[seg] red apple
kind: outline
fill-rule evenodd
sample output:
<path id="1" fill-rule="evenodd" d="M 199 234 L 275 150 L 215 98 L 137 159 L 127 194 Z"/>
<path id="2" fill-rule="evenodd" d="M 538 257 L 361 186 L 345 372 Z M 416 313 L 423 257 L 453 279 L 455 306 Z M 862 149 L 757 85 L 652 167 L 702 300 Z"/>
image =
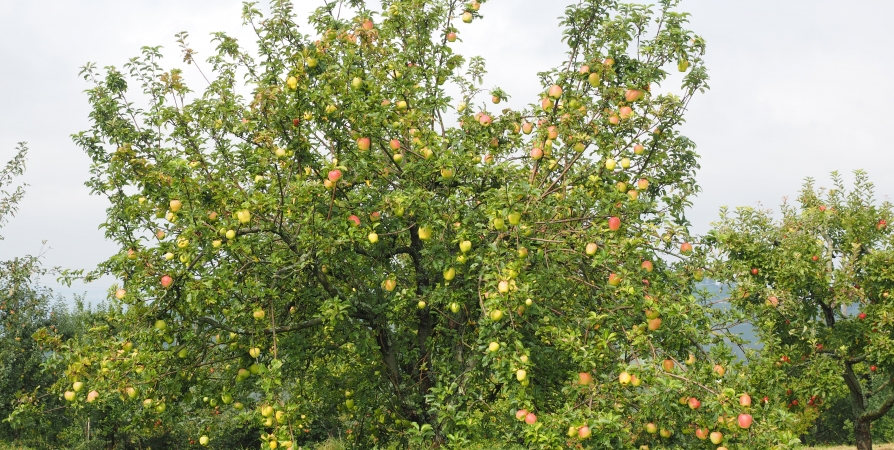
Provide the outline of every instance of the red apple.
<path id="1" fill-rule="evenodd" d="M 557 85 L 553 85 L 549 88 L 548 93 L 549 97 L 556 99 L 560 98 L 562 95 L 563 91 L 561 87 Z"/>
<path id="2" fill-rule="evenodd" d="M 620 108 L 619 113 L 620 117 L 622 120 L 626 120 L 630 118 L 633 114 L 633 112 L 632 108 L 628 106 L 623 106 L 625 107 Z"/>
<path id="3" fill-rule="evenodd" d="M 619 285 L 621 281 L 621 277 L 615 273 L 611 273 L 608 280 L 609 285 L 613 286 L 617 286 Z"/>
<path id="4" fill-rule="evenodd" d="M 876 372 L 877 370 L 877 366 L 873 365 L 869 367 L 872 372 Z"/>
<path id="5" fill-rule="evenodd" d="M 752 415 L 744 413 L 738 415 L 737 420 L 739 428 L 748 429 L 752 425 L 753 419 Z"/>
<path id="6" fill-rule="evenodd" d="M 662 361 L 662 368 L 667 372 L 672 372 L 674 368 L 675 365 L 673 360 L 669 359 L 666 359 Z"/>
<path id="7" fill-rule="evenodd" d="M 752 268 L 751 270 L 751 274 L 755 276 L 759 274 L 759 269 L 757 268 Z"/>
<path id="8" fill-rule="evenodd" d="M 361 223 L 359 217 L 355 215 L 352 215 L 348 217 L 348 219 L 352 224 L 353 228 L 354 227 L 360 226 Z"/>
<path id="9" fill-rule="evenodd" d="M 329 171 L 328 176 L 327 175 L 328 180 L 334 183 L 338 181 L 342 176 L 342 172 L 338 169 L 334 169 L 334 170 Z"/>
<path id="10" fill-rule="evenodd" d="M 722 377 L 725 373 L 725 369 L 722 365 L 718 364 L 716 364 L 713 368 L 713 370 L 717 375 Z"/>
<path id="11" fill-rule="evenodd" d="M 558 131 L 556 127 L 555 126 L 551 126 L 547 128 L 548 132 L 548 139 L 553 140 L 557 139 L 558 135 Z"/>
<path id="12" fill-rule="evenodd" d="M 585 372 L 581 372 L 580 374 L 579 372 L 579 384 L 584 385 L 589 385 L 592 381 L 592 377 L 589 373 Z"/>
<path id="13" fill-rule="evenodd" d="M 447 41 L 451 42 L 455 42 L 457 38 L 457 34 L 454 32 L 449 32 L 446 37 Z"/>
<path id="14" fill-rule="evenodd" d="M 590 438 L 592 433 L 588 426 L 584 425 L 578 429 L 578 437 L 583 440 Z"/>
<path id="15" fill-rule="evenodd" d="M 163 288 L 167 288 L 171 286 L 173 283 L 173 279 L 169 275 L 165 275 L 161 277 L 161 284 Z"/>
<path id="16" fill-rule="evenodd" d="M 618 125 L 620 122 L 620 118 L 617 114 L 613 114 L 609 116 L 609 123 L 613 125 Z"/>
<path id="17" fill-rule="evenodd" d="M 620 218 L 616 217 L 611 217 L 608 221 L 608 226 L 610 231 L 615 231 L 619 230 L 621 225 L 621 221 Z"/>
<path id="18" fill-rule="evenodd" d="M 752 403 L 752 400 L 750 396 L 746 393 L 747 394 L 742 394 L 739 399 L 739 402 L 741 406 L 746 407 L 750 407 Z"/>
<path id="19" fill-rule="evenodd" d="M 827 206 L 822 205 L 818 207 L 821 212 L 825 212 L 827 208 L 825 207 Z"/>
<path id="20" fill-rule="evenodd" d="M 401 145 L 400 141 L 397 139 L 391 139 L 389 143 L 390 148 L 395 151 L 400 149 Z"/>
<path id="21" fill-rule="evenodd" d="M 524 409 L 521 409 L 517 411 L 515 415 L 516 419 L 520 421 L 524 420 L 526 415 L 528 414 L 528 411 Z"/>
<path id="22" fill-rule="evenodd" d="M 535 414 L 529 412 L 525 417 L 524 419 L 526 424 L 532 425 L 537 422 L 537 418 Z"/>
<path id="23" fill-rule="evenodd" d="M 294 127 L 300 126 L 299 125 L 300 123 L 300 119 L 296 118 L 292 121 Z"/>
<path id="24" fill-rule="evenodd" d="M 543 157 L 543 153 L 542 149 L 535 147 L 531 150 L 530 154 L 531 158 L 535 160 L 539 160 Z"/>
<path id="25" fill-rule="evenodd" d="M 647 271 L 648 272 L 652 272 L 654 268 L 654 266 L 652 262 L 647 260 L 642 262 L 641 267 Z"/>
<path id="26" fill-rule="evenodd" d="M 708 430 L 705 428 L 696 428 L 695 432 L 695 436 L 700 440 L 704 440 L 708 439 Z"/>
<path id="27" fill-rule="evenodd" d="M 492 118 L 489 115 L 485 114 L 482 114 L 479 118 L 478 120 L 481 125 L 487 127 L 485 126 L 489 126 L 492 122 Z"/>
<path id="28" fill-rule="evenodd" d="M 716 432 L 716 431 L 710 433 L 709 438 L 712 443 L 716 445 L 721 443 L 723 439 L 723 434 L 720 432 Z"/>
<path id="29" fill-rule="evenodd" d="M 690 408 L 690 409 L 695 410 L 700 408 L 701 404 L 699 400 L 693 397 L 692 397 L 688 399 L 688 404 Z"/>
<path id="30" fill-rule="evenodd" d="M 647 321 L 647 326 L 648 330 L 652 331 L 656 331 L 660 328 L 662 323 L 662 319 L 660 318 L 654 318 Z"/>
<path id="31" fill-rule="evenodd" d="M 371 138 L 365 137 L 357 139 L 357 143 L 358 149 L 362 151 L 365 151 L 369 149 L 371 143 L 370 139 Z"/>
<path id="32" fill-rule="evenodd" d="M 858 318 L 861 320 L 865 320 L 867 316 L 866 313 L 862 312 L 858 314 Z"/>
<path id="33" fill-rule="evenodd" d="M 886 229 L 887 225 L 887 224 L 886 220 L 883 219 L 878 221 L 877 228 L 878 230 L 882 230 Z"/>
<path id="34" fill-rule="evenodd" d="M 685 254 L 689 254 L 692 250 L 693 248 L 691 244 L 687 242 L 686 242 L 681 245 L 680 250 L 681 248 L 681 253 Z"/>

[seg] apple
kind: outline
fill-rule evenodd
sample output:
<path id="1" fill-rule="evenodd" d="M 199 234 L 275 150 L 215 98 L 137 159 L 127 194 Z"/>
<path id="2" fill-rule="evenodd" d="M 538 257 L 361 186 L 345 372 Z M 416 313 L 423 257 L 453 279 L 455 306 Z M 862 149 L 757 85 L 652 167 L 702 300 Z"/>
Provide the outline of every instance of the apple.
<path id="1" fill-rule="evenodd" d="M 123 352 L 129 352 L 133 349 L 133 345 L 132 342 L 128 341 L 122 345 Z"/>
<path id="2" fill-rule="evenodd" d="M 447 41 L 450 42 L 455 42 L 457 38 L 457 34 L 454 32 L 449 32 L 446 36 Z"/>
<path id="3" fill-rule="evenodd" d="M 75 381 L 72 386 L 72 390 L 77 393 L 78 392 L 79 392 L 83 389 L 84 385 L 84 383 L 79 381 Z"/>
<path id="4" fill-rule="evenodd" d="M 669 438 L 672 436 L 673 432 L 673 430 L 666 429 L 662 428 L 661 430 L 660 428 L 659 435 L 663 438 Z"/>
<path id="5" fill-rule="evenodd" d="M 543 157 L 543 153 L 542 149 L 535 147 L 530 151 L 530 157 L 535 160 L 539 160 Z"/>
<path id="6" fill-rule="evenodd" d="M 718 364 L 716 364 L 713 368 L 713 370 L 717 375 L 722 377 L 725 373 L 725 369 L 722 365 Z"/>
<path id="7" fill-rule="evenodd" d="M 686 72 L 688 69 L 690 64 L 688 60 L 682 60 L 678 62 L 678 71 L 681 72 Z"/>
<path id="8" fill-rule="evenodd" d="M 417 307 L 419 309 L 425 309 L 427 305 L 427 304 L 424 300 L 420 300 L 419 302 L 418 300 Z"/>
<path id="9" fill-rule="evenodd" d="M 631 382 L 632 378 L 630 374 L 628 372 L 624 371 L 619 376 L 619 380 L 620 384 L 625 385 L 629 384 Z"/>
<path id="10" fill-rule="evenodd" d="M 646 309 L 645 314 L 647 319 L 654 319 L 660 317 L 660 315 L 659 311 L 650 309 Z"/>
<path id="11" fill-rule="evenodd" d="M 821 212 L 825 212 L 827 208 L 825 207 L 827 206 L 821 205 L 820 204 L 819 209 Z"/>
<path id="12" fill-rule="evenodd" d="M 746 407 L 750 407 L 752 403 L 752 398 L 746 393 L 747 394 L 742 394 L 739 399 L 739 402 L 741 406 Z"/>
<path id="13" fill-rule="evenodd" d="M 709 438 L 712 443 L 716 445 L 721 443 L 723 439 L 723 434 L 720 432 L 715 431 L 709 434 Z"/>
<path id="14" fill-rule="evenodd" d="M 518 256 L 521 258 L 525 258 L 527 257 L 529 252 L 527 248 L 525 247 L 520 247 L 517 251 Z"/>
<path id="15" fill-rule="evenodd" d="M 621 281 L 621 277 L 618 275 L 614 273 L 613 273 L 609 275 L 608 284 L 612 286 L 616 286 L 620 285 Z"/>
<path id="16" fill-rule="evenodd" d="M 699 409 L 701 405 L 701 403 L 697 398 L 693 397 L 692 397 L 688 399 L 688 406 L 693 410 Z"/>
<path id="17" fill-rule="evenodd" d="M 386 291 L 390 292 L 392 291 L 396 288 L 397 282 L 396 280 L 389 278 L 384 281 L 384 287 Z"/>
<path id="18" fill-rule="evenodd" d="M 493 309 L 489 314 L 490 319 L 493 321 L 499 321 L 503 318 L 503 314 L 501 310 L 497 309 Z"/>
<path id="19" fill-rule="evenodd" d="M 517 212 L 513 212 L 508 215 L 508 218 L 510 225 L 516 226 L 520 224 L 521 214 Z"/>
<path id="20" fill-rule="evenodd" d="M 126 290 L 122 289 L 118 289 L 115 293 L 115 297 L 120 300 L 124 298 L 126 295 Z"/>
<path id="21" fill-rule="evenodd" d="M 260 355 L 261 352 L 259 347 L 254 347 L 249 350 L 250 357 L 257 359 Z"/>
<path id="22" fill-rule="evenodd" d="M 389 141 L 389 147 L 393 150 L 397 151 L 401 148 L 401 144 L 399 140 L 397 139 L 393 139 Z"/>
<path id="23" fill-rule="evenodd" d="M 651 261 L 647 260 L 642 262 L 641 267 L 642 268 L 646 270 L 648 272 L 652 272 L 654 268 L 654 264 Z"/>
<path id="24" fill-rule="evenodd" d="M 329 171 L 327 176 L 328 180 L 334 183 L 341 179 L 342 175 L 341 171 L 337 169 L 336 169 Z M 242 221 L 241 217 L 239 221 Z"/>
<path id="25" fill-rule="evenodd" d="M 584 372 L 580 372 L 578 375 L 578 383 L 581 385 L 588 385 L 593 382 L 592 381 L 592 377 L 590 373 Z"/>
<path id="26" fill-rule="evenodd" d="M 655 318 L 647 321 L 647 326 L 648 330 L 652 331 L 656 331 L 660 328 L 662 323 L 662 319 L 660 318 Z"/>
<path id="27" fill-rule="evenodd" d="M 486 114 L 482 114 L 478 119 L 479 124 L 486 127 L 492 124 L 492 117 Z"/>
<path id="28" fill-rule="evenodd" d="M 230 229 L 232 230 L 227 230 L 225 233 L 225 237 L 229 240 L 231 240 L 235 238 L 236 237 L 236 233 L 235 230 Z"/>
<path id="29" fill-rule="evenodd" d="M 496 230 L 503 230 L 505 227 L 505 223 L 504 219 L 500 218 L 494 218 L 493 221 L 493 225 Z"/>
<path id="30" fill-rule="evenodd" d="M 493 95 L 492 98 L 492 103 L 497 104 L 499 104 L 501 101 L 500 97 L 496 95 Z"/>
<path id="31" fill-rule="evenodd" d="M 662 367 L 664 371 L 668 372 L 672 372 L 675 366 L 675 364 L 673 360 L 669 359 L 664 359 L 662 362 Z"/>
<path id="32" fill-rule="evenodd" d="M 361 222 L 360 221 L 359 217 L 355 215 L 352 215 L 348 217 L 348 219 L 351 223 L 352 226 L 355 227 L 359 226 Z"/>
<path id="33" fill-rule="evenodd" d="M 214 248 L 218 248 L 222 246 L 222 241 L 220 240 L 213 240 L 212 243 L 212 247 Z"/>
<path id="34" fill-rule="evenodd" d="M 459 248 L 462 253 L 467 253 L 471 250 L 472 246 L 472 244 L 469 240 L 465 240 L 459 243 Z"/>
<path id="35" fill-rule="evenodd" d="M 755 276 L 757 276 L 759 273 L 759 269 L 757 268 L 752 268 L 751 270 L 751 274 Z"/>
<path id="36" fill-rule="evenodd" d="M 165 275 L 161 277 L 161 281 L 160 282 L 163 288 L 169 288 L 173 283 L 173 278 L 168 275 Z"/>
<path id="37" fill-rule="evenodd" d="M 693 248 L 691 244 L 687 242 L 685 242 L 681 245 L 680 249 L 682 254 L 687 255 L 692 252 Z"/>
<path id="38" fill-rule="evenodd" d="M 553 107 L 553 103 L 551 99 L 544 97 L 541 102 L 541 106 L 544 111 L 551 111 Z"/>
<path id="39" fill-rule="evenodd" d="M 522 369 L 518 369 L 516 372 L 516 377 L 519 382 L 523 381 L 527 378 L 527 374 L 526 370 Z"/>
<path id="40" fill-rule="evenodd" d="M 266 405 L 261 407 L 261 411 L 262 416 L 266 418 L 271 417 L 274 415 L 274 409 L 271 405 Z"/>
<path id="41" fill-rule="evenodd" d="M 443 276 L 445 280 L 446 281 L 450 281 L 454 279 L 456 274 L 456 272 L 454 268 L 451 267 L 449 268 L 443 272 Z"/>
<path id="42" fill-rule="evenodd" d="M 738 425 L 740 428 L 747 429 L 752 425 L 753 419 L 752 415 L 744 413 L 738 415 L 737 420 Z"/>
<path id="43" fill-rule="evenodd" d="M 371 143 L 371 142 L 370 138 L 366 137 L 362 137 L 357 140 L 357 146 L 359 150 L 364 151 L 369 150 Z"/>
<path id="44" fill-rule="evenodd" d="M 631 107 L 627 106 L 625 106 L 620 108 L 619 113 L 621 121 L 622 120 L 626 120 L 633 116 L 633 111 Z"/>
<path id="45" fill-rule="evenodd" d="M 685 364 L 689 365 L 693 365 L 696 361 L 696 358 L 694 354 L 690 353 L 685 361 Z"/>
<path id="46" fill-rule="evenodd" d="M 91 390 L 87 395 L 87 402 L 90 403 L 94 402 L 99 396 L 99 392 L 95 390 Z"/>
<path id="47" fill-rule="evenodd" d="M 255 319 L 260 320 L 264 318 L 265 316 L 265 311 L 262 309 L 257 309 L 252 312 L 252 315 Z"/>
<path id="48" fill-rule="evenodd" d="M 586 243 L 585 251 L 586 255 L 592 256 L 596 254 L 598 248 L 597 244 L 591 242 L 587 244 Z"/>
<path id="49" fill-rule="evenodd" d="M 419 227 L 418 232 L 417 231 L 418 237 L 422 240 L 427 240 L 431 238 L 432 234 L 432 230 L 431 228 L 426 226 L 421 226 L 423 227 Z"/>
<path id="50" fill-rule="evenodd" d="M 614 170 L 616 166 L 616 161 L 611 158 L 607 158 L 605 162 L 605 168 L 610 171 Z"/>
<path id="51" fill-rule="evenodd" d="M 65 391 L 63 395 L 64 399 L 69 402 L 70 402 L 74 401 L 76 397 L 76 393 L 72 391 Z"/>
<path id="52" fill-rule="evenodd" d="M 165 330 L 167 325 L 166 324 L 164 320 L 157 320 L 154 325 L 154 328 L 159 331 L 163 331 Z"/>
<path id="53" fill-rule="evenodd" d="M 460 306 L 457 302 L 453 302 L 451 303 L 450 303 L 449 307 L 452 313 L 456 314 L 457 313 L 460 311 Z"/>
<path id="54" fill-rule="evenodd" d="M 548 90 L 548 96 L 554 99 L 558 99 L 562 96 L 563 90 L 560 86 L 556 85 L 552 85 Z"/>
<path id="55" fill-rule="evenodd" d="M 548 132 L 548 139 L 550 140 L 554 140 L 558 138 L 558 131 L 556 127 L 555 126 L 551 126 L 547 128 Z"/>
<path id="56" fill-rule="evenodd" d="M 500 346 L 500 344 L 496 342 L 491 342 L 488 347 L 489 352 L 495 352 L 499 350 Z"/>
<path id="57" fill-rule="evenodd" d="M 645 431 L 650 434 L 655 434 L 658 432 L 658 428 L 656 424 L 650 422 L 645 425 Z"/>
<path id="58" fill-rule="evenodd" d="M 423 147 L 421 151 L 422 155 L 424 159 L 430 159 L 434 154 L 434 152 L 427 147 Z"/>
<path id="59" fill-rule="evenodd" d="M 454 172 L 453 169 L 447 168 L 442 168 L 440 171 L 442 177 L 446 179 L 450 179 L 454 176 Z"/>
<path id="60" fill-rule="evenodd" d="M 631 163 L 630 159 L 626 157 L 621 159 L 620 164 L 622 168 L 627 169 L 630 167 Z"/>
<path id="61" fill-rule="evenodd" d="M 527 122 L 523 122 L 521 128 L 523 133 L 527 135 L 531 133 L 533 130 L 533 123 Z"/>
<path id="62" fill-rule="evenodd" d="M 209 438 L 206 436 L 204 435 L 200 437 L 199 440 L 200 445 L 205 446 L 207 446 L 209 443 Z"/>
<path id="63" fill-rule="evenodd" d="M 524 418 L 526 424 L 533 425 L 537 420 L 536 414 L 530 412 L 525 416 L 525 420 Z"/>
<path id="64" fill-rule="evenodd" d="M 779 300 L 777 297 L 773 296 L 772 296 L 768 298 L 767 303 L 772 306 L 776 308 L 779 304 Z"/>
<path id="65" fill-rule="evenodd" d="M 593 87 L 596 87 L 600 85 L 601 81 L 601 77 L 599 73 L 593 72 L 588 75 L 587 80 L 589 84 Z"/>
<path id="66" fill-rule="evenodd" d="M 580 439 L 584 440 L 590 438 L 592 434 L 592 432 L 588 426 L 584 425 L 577 430 L 577 434 Z"/>
<path id="67" fill-rule="evenodd" d="M 509 284 L 507 280 L 501 280 L 498 284 L 498 291 L 503 294 L 508 293 L 509 291 Z"/>
<path id="68" fill-rule="evenodd" d="M 519 409 L 515 414 L 516 419 L 520 421 L 523 421 L 528 413 L 529 412 L 525 409 Z"/>
<path id="69" fill-rule="evenodd" d="M 176 200 L 171 200 L 169 203 L 170 211 L 174 213 L 178 212 L 182 207 L 182 202 L 179 200 L 174 199 Z"/>
<path id="70" fill-rule="evenodd" d="M 708 430 L 705 428 L 698 427 L 695 431 L 695 435 L 698 439 L 703 440 L 709 439 L 708 438 Z"/>
<path id="71" fill-rule="evenodd" d="M 252 373 L 248 370 L 243 368 L 239 368 L 237 372 L 236 380 L 238 381 L 242 381 L 250 377 Z"/>
<path id="72" fill-rule="evenodd" d="M 378 242 L 378 234 L 374 232 L 370 232 L 368 236 L 368 239 L 371 244 L 374 244 Z"/>
<path id="73" fill-rule="evenodd" d="M 634 374 L 632 375 L 631 376 L 631 384 L 632 386 L 637 387 L 641 385 L 642 384 L 642 380 Z"/>
<path id="74" fill-rule="evenodd" d="M 877 370 L 877 366 L 873 365 L 869 367 L 872 372 L 876 372 Z"/>
<path id="75" fill-rule="evenodd" d="M 531 306 L 533 302 L 533 300 L 529 298 L 525 300 L 525 305 L 527 306 Z"/>
<path id="76" fill-rule="evenodd" d="M 615 231 L 619 230 L 621 225 L 621 221 L 620 218 L 616 217 L 610 217 L 608 221 L 608 226 L 610 231 Z"/>
<path id="77" fill-rule="evenodd" d="M 879 230 L 883 230 L 887 228 L 887 224 L 886 220 L 883 219 L 878 221 L 877 228 Z"/>
<path id="78" fill-rule="evenodd" d="M 861 320 L 865 320 L 867 316 L 866 313 L 862 312 L 861 311 L 858 315 L 858 318 Z"/>
<path id="79" fill-rule="evenodd" d="M 471 12 L 464 12 L 461 17 L 463 22 L 466 23 L 471 23 L 473 19 L 473 16 Z"/>

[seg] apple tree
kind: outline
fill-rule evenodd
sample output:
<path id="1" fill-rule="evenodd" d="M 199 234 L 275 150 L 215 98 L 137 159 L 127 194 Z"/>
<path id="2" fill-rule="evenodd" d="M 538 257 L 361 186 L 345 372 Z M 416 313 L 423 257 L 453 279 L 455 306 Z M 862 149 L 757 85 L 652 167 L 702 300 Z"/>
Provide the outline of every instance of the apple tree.
<path id="1" fill-rule="evenodd" d="M 854 437 L 860 450 L 871 449 L 871 423 L 885 416 L 894 404 L 894 391 L 891 386 L 894 369 L 893 311 L 894 272 L 892 266 L 894 239 L 887 226 L 892 216 L 892 204 L 874 199 L 874 189 L 864 172 L 857 171 L 853 188 L 848 190 L 840 176 L 834 173 L 832 189 L 817 189 L 815 181 L 808 179 L 795 204 L 782 204 L 780 218 L 776 219 L 771 211 L 743 208 L 736 209 L 734 215 L 725 209 L 707 240 L 717 248 L 720 258 L 714 263 L 711 277 L 732 284 L 731 301 L 754 325 L 764 346 L 763 354 L 776 368 L 780 389 L 776 401 L 782 401 L 792 410 L 821 407 L 823 398 L 836 389 L 846 389 L 851 400 Z"/>
<path id="2" fill-rule="evenodd" d="M 694 284 L 703 277 L 704 252 L 691 245 L 684 210 L 697 190 L 695 145 L 679 132 L 688 103 L 707 87 L 703 40 L 687 28 L 687 16 L 670 0 L 650 6 L 591 0 L 568 6 L 563 20 L 566 62 L 539 74 L 543 88 L 524 109 L 504 108 L 505 90 L 483 88 L 484 60 L 455 54 L 452 44 L 485 16 L 482 2 L 387 0 L 376 6 L 354 0 L 324 3 L 309 20 L 311 28 L 299 28 L 288 1 L 273 1 L 265 17 L 253 3 L 244 6 L 244 19 L 257 32 L 257 51 L 248 51 L 226 33 L 214 34 L 217 52 L 201 64 L 182 33 L 179 37 L 187 69 L 163 69 L 160 49 L 148 47 L 122 69 L 85 67 L 93 127 L 74 137 L 94 162 L 88 186 L 109 200 L 106 234 L 122 248 L 87 278 L 109 273 L 121 281 L 109 291 L 113 309 L 105 323 L 58 355 L 68 371 L 53 389 L 67 393 L 73 411 L 114 402 L 132 406 L 132 424 L 192 423 L 199 444 L 226 445 L 220 424 L 234 422 L 257 431 L 262 448 L 296 447 L 337 435 L 358 446 L 419 445 L 460 446 L 491 441 L 534 448 L 676 446 L 703 448 L 727 442 L 764 449 L 794 443 L 787 412 L 750 403 L 746 376 L 740 377 Z M 185 78 L 192 72 L 203 91 L 192 91 Z"/>

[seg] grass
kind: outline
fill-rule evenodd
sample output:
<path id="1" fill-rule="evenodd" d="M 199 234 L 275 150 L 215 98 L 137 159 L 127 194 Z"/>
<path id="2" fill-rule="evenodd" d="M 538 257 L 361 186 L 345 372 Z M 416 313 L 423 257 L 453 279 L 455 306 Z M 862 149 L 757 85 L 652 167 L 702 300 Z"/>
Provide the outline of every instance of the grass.
<path id="1" fill-rule="evenodd" d="M 816 450 L 854 450 L 856 447 L 848 446 L 836 446 L 832 447 L 815 447 Z M 894 450 L 894 444 L 873 444 L 873 450 Z"/>

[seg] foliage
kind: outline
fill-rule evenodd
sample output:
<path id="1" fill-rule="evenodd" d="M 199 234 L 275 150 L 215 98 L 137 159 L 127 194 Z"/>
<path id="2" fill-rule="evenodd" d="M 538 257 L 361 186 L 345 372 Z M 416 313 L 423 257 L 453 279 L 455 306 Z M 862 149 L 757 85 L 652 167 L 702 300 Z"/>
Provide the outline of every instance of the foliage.
<path id="1" fill-rule="evenodd" d="M 249 430 L 251 444 L 271 448 L 320 443 L 336 435 L 357 448 L 472 447 L 488 441 L 529 448 L 634 448 L 643 445 L 708 449 L 694 432 L 721 431 L 739 448 L 788 448 L 797 442 L 794 416 L 771 404 L 739 405 L 738 397 L 756 387 L 723 343 L 725 324 L 718 324 L 693 282 L 701 280 L 705 251 L 691 248 L 684 211 L 697 191 L 695 145 L 678 131 L 689 101 L 706 87 L 703 40 L 686 28 L 688 16 L 670 0 L 651 6 L 592 0 L 568 6 L 564 20 L 567 62 L 541 74 L 544 94 L 521 112 L 494 106 L 508 94 L 494 88 L 491 103 L 479 101 L 484 61 L 455 54 L 450 45 L 463 23 L 482 20 L 479 2 L 384 0 L 380 13 L 357 0 L 328 3 L 311 16 L 312 36 L 300 32 L 287 1 L 273 1 L 268 18 L 246 3 L 243 17 L 258 33 L 258 53 L 253 55 L 224 33 L 213 35 L 219 52 L 209 58 L 205 92 L 193 93 L 180 69 L 163 70 L 160 49 L 148 47 L 121 70 L 85 67 L 93 128 L 74 137 L 93 161 L 88 187 L 110 200 L 105 231 L 122 249 L 85 278 L 111 273 L 123 283 L 109 290 L 109 308 L 75 339 L 43 338 L 54 350 L 47 369 L 62 374 L 49 391 L 56 402 L 66 392 L 70 417 L 129 417 L 106 436 L 172 436 L 171 448 L 210 435 L 212 448 L 232 447 L 231 426 Z M 685 73 L 679 94 L 657 92 L 671 70 Z M 185 62 L 198 65 L 184 33 L 180 35 Z M 737 428 L 735 415 L 749 413 L 756 419 L 750 428 Z M 20 408 L 38 412 L 47 408 L 37 400 Z"/>
<path id="2" fill-rule="evenodd" d="M 771 383 L 778 386 L 774 400 L 786 402 L 791 410 L 816 409 L 825 400 L 846 389 L 850 396 L 853 413 L 851 417 L 858 448 L 870 448 L 870 423 L 884 416 L 894 403 L 894 391 L 890 388 L 894 366 L 894 342 L 891 331 L 894 318 L 890 293 L 894 287 L 894 272 L 890 263 L 894 255 L 894 241 L 887 224 L 892 214 L 891 203 L 876 203 L 873 187 L 864 173 L 857 171 L 853 188 L 848 190 L 839 174 L 833 174 L 833 189 L 818 189 L 813 180 L 808 179 L 795 205 L 783 204 L 780 219 L 775 221 L 771 212 L 739 207 L 733 216 L 726 209 L 707 240 L 718 249 L 720 257 L 714 264 L 712 277 L 735 285 L 730 301 L 756 326 L 763 345 L 762 358 L 778 369 Z"/>

